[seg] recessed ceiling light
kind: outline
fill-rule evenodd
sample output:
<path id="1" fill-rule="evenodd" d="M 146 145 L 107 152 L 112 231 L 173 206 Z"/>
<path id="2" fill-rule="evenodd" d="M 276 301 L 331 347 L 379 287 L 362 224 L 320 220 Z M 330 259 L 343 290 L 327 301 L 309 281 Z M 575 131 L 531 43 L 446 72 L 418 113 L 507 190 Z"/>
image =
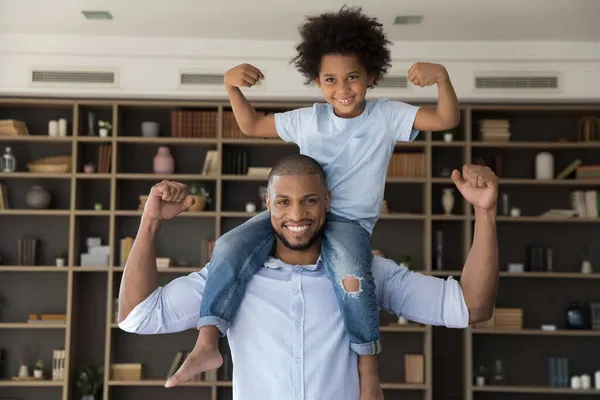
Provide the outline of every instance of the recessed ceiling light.
<path id="1" fill-rule="evenodd" d="M 82 13 L 88 20 L 112 20 L 113 18 L 110 12 L 106 11 L 97 11 L 83 10 Z"/>
<path id="2" fill-rule="evenodd" d="M 397 25 L 413 25 L 420 24 L 423 20 L 423 16 L 415 15 L 413 16 L 396 16 L 395 19 L 394 24 Z"/>

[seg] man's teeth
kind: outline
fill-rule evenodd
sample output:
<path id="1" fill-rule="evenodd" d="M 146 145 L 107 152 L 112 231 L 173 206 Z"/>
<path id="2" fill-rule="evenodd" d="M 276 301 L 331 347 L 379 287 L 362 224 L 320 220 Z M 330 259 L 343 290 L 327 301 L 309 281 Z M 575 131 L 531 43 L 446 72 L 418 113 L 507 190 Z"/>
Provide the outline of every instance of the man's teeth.
<path id="1" fill-rule="evenodd" d="M 309 227 L 305 225 L 301 226 L 289 226 L 288 224 L 287 229 L 295 233 L 298 233 L 306 231 L 308 228 Z"/>

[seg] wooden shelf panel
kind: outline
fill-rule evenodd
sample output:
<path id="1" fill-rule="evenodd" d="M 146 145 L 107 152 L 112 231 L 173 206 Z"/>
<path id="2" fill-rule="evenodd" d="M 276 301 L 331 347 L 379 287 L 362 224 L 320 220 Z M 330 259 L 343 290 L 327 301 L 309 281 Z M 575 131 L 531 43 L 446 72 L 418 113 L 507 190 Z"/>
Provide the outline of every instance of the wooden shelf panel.
<path id="1" fill-rule="evenodd" d="M 63 272 L 68 272 L 69 268 L 68 267 L 46 266 L 20 266 L 0 265 L 0 272 L 4 271 L 7 272 Z"/>
<path id="2" fill-rule="evenodd" d="M 508 278 L 539 279 L 600 279 L 600 273 L 594 273 L 586 274 L 574 272 L 575 273 L 561 272 L 532 272 L 514 273 L 501 270 L 499 274 L 501 278 Z M 440 271 L 434 270 L 428 273 L 435 276 L 456 276 L 462 274 L 462 270 L 444 270 Z"/>
<path id="3" fill-rule="evenodd" d="M 471 147 L 490 148 L 494 148 L 539 149 L 595 149 L 600 148 L 600 142 L 546 142 L 542 141 L 526 142 L 527 141 L 520 142 L 516 141 L 502 142 L 486 142 L 475 141 L 471 142 Z"/>
<path id="4" fill-rule="evenodd" d="M 510 178 L 499 178 L 499 185 L 529 185 L 552 186 L 600 186 L 600 180 L 592 179 L 562 179 L 544 180 L 532 179 Z"/>
<path id="5" fill-rule="evenodd" d="M 0 329 L 66 329 L 66 323 L 29 323 L 25 322 L 23 323 L 0 323 Z"/>
<path id="6" fill-rule="evenodd" d="M 386 183 L 401 183 L 412 184 L 423 183 L 427 182 L 427 178 L 414 177 L 387 177 L 386 179 Z"/>
<path id="7" fill-rule="evenodd" d="M 265 145 L 288 146 L 295 146 L 294 143 L 287 142 L 281 139 L 276 138 L 272 139 L 232 139 L 224 138 L 220 141 L 224 144 L 245 145 Z"/>
<path id="8" fill-rule="evenodd" d="M 425 384 L 420 384 L 398 383 L 385 383 L 381 382 L 381 388 L 385 390 L 427 390 L 429 385 Z"/>
<path id="9" fill-rule="evenodd" d="M 179 144 L 200 145 L 216 145 L 219 141 L 215 138 L 188 138 L 166 137 L 152 137 L 130 136 L 117 136 L 115 138 L 116 142 L 123 143 L 150 144 L 160 144 L 164 145 L 168 144 L 175 145 Z"/>
<path id="10" fill-rule="evenodd" d="M 166 380 L 150 379 L 135 381 L 118 381 L 112 380 L 108 381 L 108 386 L 138 386 L 145 387 L 160 386 L 164 386 Z M 181 384 L 180 386 L 210 387 L 231 387 L 232 383 L 229 381 L 192 381 Z"/>
<path id="11" fill-rule="evenodd" d="M 380 215 L 380 220 L 423 220 L 427 217 L 423 214 L 400 213 L 389 212 L 391 213 L 385 213 Z"/>
<path id="12" fill-rule="evenodd" d="M 25 381 L 15 380 L 0 380 L 0 387 L 61 387 L 65 384 L 63 381 L 41 380 L 29 380 Z"/>
<path id="13" fill-rule="evenodd" d="M 566 330 L 546 331 L 539 329 L 523 329 L 519 330 L 499 329 L 472 329 L 472 334 L 491 335 L 512 335 L 535 336 L 568 336 L 589 337 L 600 336 L 600 331 L 588 330 Z"/>
<path id="14" fill-rule="evenodd" d="M 396 325 L 380 326 L 380 332 L 395 333 L 420 333 L 427 332 L 428 327 L 415 324 L 401 325 Z"/>
<path id="15" fill-rule="evenodd" d="M 134 173 L 117 173 L 115 176 L 116 179 L 129 180 L 151 180 L 155 181 L 168 180 L 190 180 L 209 181 L 214 181 L 219 177 L 215 175 L 193 174 L 156 174 Z"/>
<path id="16" fill-rule="evenodd" d="M 584 394 L 589 395 L 600 395 L 600 390 L 594 389 L 581 389 L 559 388 L 540 386 L 493 386 L 474 386 L 472 391 L 479 392 L 495 392 L 518 393 L 552 394 L 565 394 L 580 395 Z"/>
<path id="17" fill-rule="evenodd" d="M 70 179 L 73 175 L 70 173 L 43 173 L 35 172 L 37 173 L 27 172 L 9 172 L 11 173 L 4 172 L 0 172 L 0 179 L 61 179 Z"/>
<path id="18" fill-rule="evenodd" d="M 544 216 L 521 216 L 517 217 L 503 216 L 497 216 L 496 221 L 498 222 L 521 223 L 586 223 L 600 223 L 600 218 L 595 217 L 562 217 L 554 216 L 550 217 Z"/>
<path id="19" fill-rule="evenodd" d="M 101 179 L 110 179 L 112 178 L 112 174 L 108 173 L 76 173 L 75 176 L 78 179 L 84 179 L 89 180 L 96 179 L 100 180 Z"/>
<path id="20" fill-rule="evenodd" d="M 44 144 L 53 143 L 66 143 L 74 141 L 72 136 L 54 136 L 33 134 L 28 136 L 6 136 L 0 135 L 0 142 L 43 142 Z"/>
<path id="21" fill-rule="evenodd" d="M 0 210 L 0 215 L 8 215 L 31 216 L 69 216 L 71 212 L 70 210 L 58 210 L 46 209 L 42 210 L 24 209 L 10 209 L 6 210 Z"/>
<path id="22" fill-rule="evenodd" d="M 187 211 L 180 214 L 174 218 L 213 218 L 217 216 L 217 212 L 211 211 Z M 144 210 L 116 210 L 112 212 L 116 216 L 126 216 L 133 217 L 142 216 Z"/>

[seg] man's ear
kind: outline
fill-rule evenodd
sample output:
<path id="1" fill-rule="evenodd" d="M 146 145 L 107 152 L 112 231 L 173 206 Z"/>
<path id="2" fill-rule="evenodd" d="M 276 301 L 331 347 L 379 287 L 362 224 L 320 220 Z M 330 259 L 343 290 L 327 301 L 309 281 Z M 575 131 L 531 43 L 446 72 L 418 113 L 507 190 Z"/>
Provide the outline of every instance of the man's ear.
<path id="1" fill-rule="evenodd" d="M 332 191 L 328 190 L 325 196 L 326 210 L 328 213 L 330 209 L 331 199 L 331 192 Z"/>
<path id="2" fill-rule="evenodd" d="M 267 190 L 264 195 L 264 198 L 267 209 L 270 214 L 270 203 L 269 194 L 268 190 Z"/>

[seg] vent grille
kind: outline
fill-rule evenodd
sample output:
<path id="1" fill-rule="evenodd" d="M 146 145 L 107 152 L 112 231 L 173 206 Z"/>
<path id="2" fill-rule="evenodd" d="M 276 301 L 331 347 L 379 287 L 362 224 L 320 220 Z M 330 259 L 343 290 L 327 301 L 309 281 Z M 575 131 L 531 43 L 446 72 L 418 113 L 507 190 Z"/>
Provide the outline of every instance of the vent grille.
<path id="1" fill-rule="evenodd" d="M 224 81 L 224 74 L 211 74 L 189 73 L 180 73 L 180 85 L 222 85 Z"/>
<path id="2" fill-rule="evenodd" d="M 408 88 L 408 80 L 407 76 L 388 76 L 383 78 L 378 82 L 377 87 L 382 88 Z"/>
<path id="3" fill-rule="evenodd" d="M 109 71 L 72 71 L 50 70 L 33 70 L 31 75 L 32 83 L 54 83 L 77 84 L 91 84 L 114 85 L 115 83 L 116 76 L 115 72 Z"/>
<path id="4" fill-rule="evenodd" d="M 559 89 L 559 76 L 524 76 L 520 77 L 500 76 L 488 76 L 484 77 L 480 76 L 475 78 L 475 87 L 478 89 Z"/>

